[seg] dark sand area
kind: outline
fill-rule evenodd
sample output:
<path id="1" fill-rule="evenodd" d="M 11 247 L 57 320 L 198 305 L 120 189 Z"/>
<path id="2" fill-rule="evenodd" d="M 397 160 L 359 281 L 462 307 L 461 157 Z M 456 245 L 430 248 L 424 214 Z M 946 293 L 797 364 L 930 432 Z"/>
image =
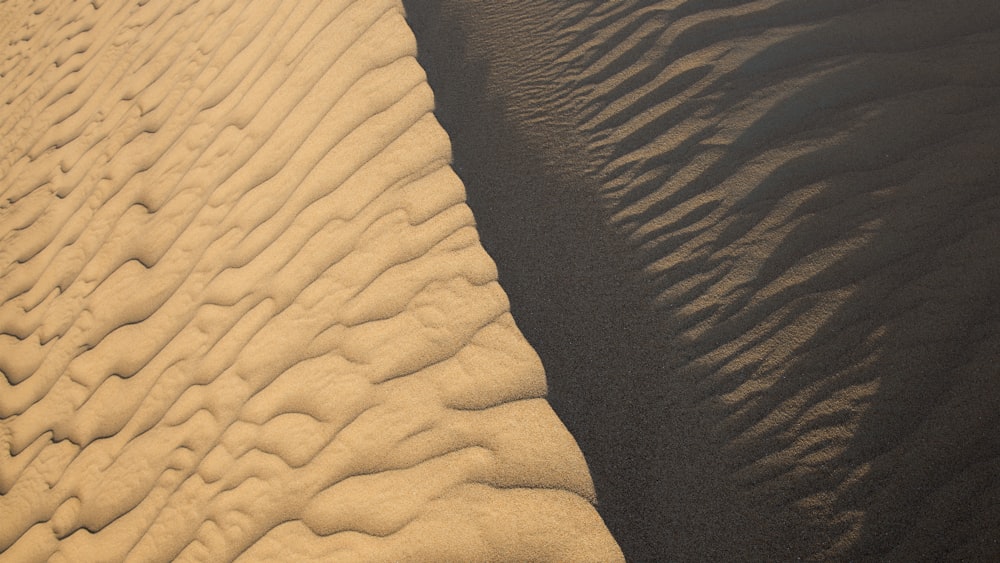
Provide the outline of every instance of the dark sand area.
<path id="1" fill-rule="evenodd" d="M 1000 6 L 990 0 L 889 2 L 835 1 L 540 1 L 409 0 L 405 4 L 436 99 L 436 114 L 452 139 L 455 169 L 465 183 L 483 245 L 495 260 L 516 321 L 545 364 L 551 403 L 582 447 L 597 487 L 599 510 L 629 560 L 792 560 L 797 559 L 988 560 L 1000 552 L 1000 150 Z"/>

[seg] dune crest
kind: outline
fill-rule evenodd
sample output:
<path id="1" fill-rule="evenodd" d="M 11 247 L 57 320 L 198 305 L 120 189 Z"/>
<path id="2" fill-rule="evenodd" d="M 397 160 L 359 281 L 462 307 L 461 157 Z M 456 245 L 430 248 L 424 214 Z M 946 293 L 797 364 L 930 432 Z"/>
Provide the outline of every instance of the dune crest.
<path id="1" fill-rule="evenodd" d="M 622 556 L 593 507 L 594 488 L 579 448 L 548 405 L 542 366 L 514 323 L 493 263 L 481 247 L 461 182 L 450 169 L 450 141 L 433 116 L 434 97 L 415 58 L 416 45 L 397 0 L 29 3 L 11 0 L 0 5 L 0 384 L 0 561 L 213 560 L 616 560 Z"/>

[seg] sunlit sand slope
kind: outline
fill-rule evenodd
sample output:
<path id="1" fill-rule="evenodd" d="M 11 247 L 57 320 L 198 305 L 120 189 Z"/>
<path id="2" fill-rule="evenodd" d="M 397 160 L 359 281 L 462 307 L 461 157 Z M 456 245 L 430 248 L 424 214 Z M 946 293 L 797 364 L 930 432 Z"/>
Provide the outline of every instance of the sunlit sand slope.
<path id="1" fill-rule="evenodd" d="M 514 324 L 492 260 L 482 250 L 462 185 L 451 169 L 449 140 L 432 115 L 434 101 L 397 0 L 137 2 L 8 2 L 0 3 L 0 507 L 0 561 L 153 561 L 186 560 L 357 561 L 616 560 L 621 555 L 593 507 L 594 489 L 578 447 L 544 400 L 546 386 L 541 364 Z"/>
<path id="2" fill-rule="evenodd" d="M 411 1 L 408 7 L 433 6 L 414 23 L 422 55 L 437 35 L 451 58 L 427 49 L 425 63 L 456 145 L 456 167 L 466 180 L 484 244 L 496 258 L 518 322 L 547 365 L 553 404 L 583 447 L 594 474 L 602 513 L 627 554 L 639 560 L 994 559 L 1000 552 L 1000 156 L 1000 4 L 991 0 L 795 0 Z M 467 145 L 501 162 L 489 170 L 461 152 Z M 460 96 L 447 97 L 443 85 L 459 76 L 473 76 Z M 561 226 L 530 231 L 539 242 L 515 234 L 536 224 Z"/>

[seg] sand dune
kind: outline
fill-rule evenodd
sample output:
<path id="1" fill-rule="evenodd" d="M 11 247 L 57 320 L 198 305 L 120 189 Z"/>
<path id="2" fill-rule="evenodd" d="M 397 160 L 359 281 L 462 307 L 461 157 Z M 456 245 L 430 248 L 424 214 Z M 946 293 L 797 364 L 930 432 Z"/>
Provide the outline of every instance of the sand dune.
<path id="1" fill-rule="evenodd" d="M 546 364 L 551 402 L 584 449 L 597 486 L 600 511 L 630 560 L 992 560 L 1000 551 L 1000 129 L 1000 4 L 986 0 L 887 2 L 836 0 L 699 1 L 689 0 L 556 1 L 414 0 L 406 3 L 439 105 L 438 117 L 452 136 L 456 161 L 487 250 L 495 257 L 517 321 Z"/>
<path id="2" fill-rule="evenodd" d="M 449 167 L 451 145 L 431 112 L 435 104 L 399 2 L 390 0 L 139 2 L 7 2 L 0 3 L 0 379 L 0 561 L 226 560 L 357 561 L 616 560 L 622 556 L 594 508 L 592 483 L 579 448 L 546 402 L 543 368 L 512 319 L 492 261 L 481 247 L 462 184 Z"/>

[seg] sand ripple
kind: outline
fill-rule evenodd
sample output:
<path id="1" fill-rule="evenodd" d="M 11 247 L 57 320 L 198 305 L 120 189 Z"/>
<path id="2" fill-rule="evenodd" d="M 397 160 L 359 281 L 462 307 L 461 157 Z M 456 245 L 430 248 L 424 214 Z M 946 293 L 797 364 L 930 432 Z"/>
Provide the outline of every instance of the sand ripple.
<path id="1" fill-rule="evenodd" d="M 455 143 L 456 169 L 463 173 L 485 246 L 496 258 L 515 316 L 547 366 L 553 404 L 579 440 L 594 472 L 603 515 L 627 554 L 639 560 L 833 560 L 993 559 L 1000 551 L 1000 409 L 1000 164 L 1000 7 L 994 1 L 695 0 L 546 1 L 412 0 L 412 10 L 430 3 L 416 27 L 421 48 L 437 43 L 453 57 L 429 50 L 426 63 Z M 444 91 L 467 74 L 472 76 L 456 95 Z M 496 154 L 496 163 L 479 164 L 475 154 Z"/>
<path id="2" fill-rule="evenodd" d="M 546 387 L 541 365 L 513 322 L 493 264 L 481 247 L 461 183 L 449 167 L 450 143 L 431 112 L 435 104 L 398 2 L 389 0 L 278 2 L 10 2 L 0 3 L 0 373 L 0 561 L 345 560 L 615 559 L 618 550 L 593 508 L 593 487 L 578 447 L 543 399 Z"/>

